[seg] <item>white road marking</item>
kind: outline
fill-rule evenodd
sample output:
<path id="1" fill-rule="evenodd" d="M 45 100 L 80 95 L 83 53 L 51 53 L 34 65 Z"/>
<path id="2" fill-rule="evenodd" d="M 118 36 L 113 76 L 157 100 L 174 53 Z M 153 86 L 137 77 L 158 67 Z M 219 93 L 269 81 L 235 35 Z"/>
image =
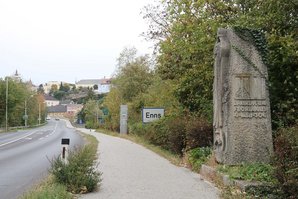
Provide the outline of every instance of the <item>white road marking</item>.
<path id="1" fill-rule="evenodd" d="M 33 139 L 31 138 L 27 138 L 30 136 L 39 131 L 36 131 L 38 130 L 34 131 L 33 132 L 22 137 L 18 138 L 14 140 L 12 140 L 8 142 L 1 144 L 0 143 L 0 147 L 5 146 L 9 144 L 11 144 L 25 138 L 29 139 Z M 47 137 L 50 135 L 51 135 L 55 132 L 57 127 L 57 122 L 54 129 L 51 133 L 51 134 L 47 135 Z"/>
<path id="2" fill-rule="evenodd" d="M 1 144 L 0 147 L 13 143 L 25 138 L 26 138 L 37 132 L 38 131 L 33 131 L 33 132 L 29 134 L 22 137 L 16 139 L 8 142 L 6 143 Z"/>

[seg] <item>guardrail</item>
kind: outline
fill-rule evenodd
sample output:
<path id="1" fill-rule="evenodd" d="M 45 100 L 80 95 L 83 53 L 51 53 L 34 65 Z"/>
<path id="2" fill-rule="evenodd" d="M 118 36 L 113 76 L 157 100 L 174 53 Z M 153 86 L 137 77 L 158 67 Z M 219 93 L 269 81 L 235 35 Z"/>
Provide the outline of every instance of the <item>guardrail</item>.
<path id="1" fill-rule="evenodd" d="M 13 130 L 19 129 L 34 128 L 45 125 L 47 122 L 44 122 L 44 123 L 33 125 L 28 125 L 27 127 L 23 126 L 8 127 L 8 131 Z M 2 132 L 6 132 L 6 131 L 5 127 L 1 127 L 0 130 L 0 134 Z"/>

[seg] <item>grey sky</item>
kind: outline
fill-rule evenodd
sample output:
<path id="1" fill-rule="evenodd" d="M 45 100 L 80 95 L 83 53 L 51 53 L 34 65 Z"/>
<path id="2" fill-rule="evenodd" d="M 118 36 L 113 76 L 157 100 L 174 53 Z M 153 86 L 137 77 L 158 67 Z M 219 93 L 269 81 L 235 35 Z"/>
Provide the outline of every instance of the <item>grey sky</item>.
<path id="1" fill-rule="evenodd" d="M 122 50 L 127 46 L 135 46 L 141 54 L 150 53 L 152 44 L 148 43 L 139 35 L 143 32 L 147 30 L 147 25 L 140 14 L 141 9 L 153 0 L 146 0 L 36 0 L 0 0 L 0 78 L 14 73 L 16 68 L 25 80 L 31 79 L 33 83 L 38 84 L 53 80 L 66 81 L 72 83 L 76 80 L 85 79 L 109 77 L 115 70 L 116 60 Z"/>

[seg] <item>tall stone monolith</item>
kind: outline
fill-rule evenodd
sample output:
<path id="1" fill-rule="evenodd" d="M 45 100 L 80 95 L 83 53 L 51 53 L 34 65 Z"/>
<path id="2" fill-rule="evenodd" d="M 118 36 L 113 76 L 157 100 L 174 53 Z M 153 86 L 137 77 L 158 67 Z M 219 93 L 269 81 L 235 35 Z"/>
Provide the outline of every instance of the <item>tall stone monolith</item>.
<path id="1" fill-rule="evenodd" d="M 219 29 L 217 35 L 217 40 L 214 50 L 215 59 L 214 70 L 214 83 L 213 92 L 214 114 L 213 118 L 214 134 L 214 147 L 216 160 L 221 163 L 231 165 L 236 165 L 244 163 L 263 162 L 269 162 L 273 151 L 269 94 L 268 88 L 266 83 L 268 78 L 267 69 L 263 62 L 259 52 L 253 44 L 238 37 L 234 31 L 230 29 Z"/>

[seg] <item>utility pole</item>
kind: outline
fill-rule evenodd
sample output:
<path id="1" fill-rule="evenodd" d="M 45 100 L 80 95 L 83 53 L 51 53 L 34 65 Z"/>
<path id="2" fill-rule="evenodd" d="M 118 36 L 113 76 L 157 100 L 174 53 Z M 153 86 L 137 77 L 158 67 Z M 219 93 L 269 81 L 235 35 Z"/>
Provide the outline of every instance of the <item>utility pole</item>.
<path id="1" fill-rule="evenodd" d="M 98 119 L 99 113 L 98 114 L 99 110 L 98 105 L 99 104 L 97 99 L 96 106 L 96 123 L 99 127 L 99 123 Z"/>
<path id="2" fill-rule="evenodd" d="M 8 77 L 6 77 L 6 132 L 8 132 Z"/>
<path id="3" fill-rule="evenodd" d="M 27 111 L 27 100 L 25 100 L 25 111 L 24 115 L 25 113 L 24 117 L 25 123 L 25 127 L 27 127 L 27 122 L 28 118 Z"/>
<path id="4" fill-rule="evenodd" d="M 41 109 L 40 105 L 41 107 L 40 101 L 38 105 L 39 105 L 38 109 L 39 107 L 39 112 L 38 123 L 40 126 L 41 120 Z"/>

